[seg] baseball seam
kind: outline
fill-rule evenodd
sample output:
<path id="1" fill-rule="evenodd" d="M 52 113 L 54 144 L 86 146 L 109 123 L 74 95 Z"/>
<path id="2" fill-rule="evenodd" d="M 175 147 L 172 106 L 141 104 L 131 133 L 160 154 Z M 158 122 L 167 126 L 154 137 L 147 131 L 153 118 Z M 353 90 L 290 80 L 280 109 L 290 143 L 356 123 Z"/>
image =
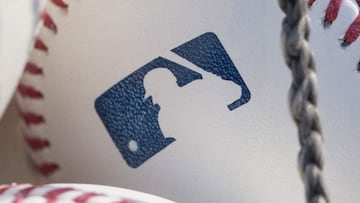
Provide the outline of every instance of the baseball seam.
<path id="1" fill-rule="evenodd" d="M 22 122 L 21 133 L 25 141 L 30 158 L 36 169 L 41 175 L 47 177 L 53 174 L 60 169 L 59 164 L 42 156 L 44 154 L 50 149 L 51 145 L 50 141 L 46 136 L 45 130 L 33 130 L 39 127 L 46 128 L 46 119 L 44 113 L 36 110 L 35 103 L 43 103 L 45 98 L 42 89 L 31 82 L 27 82 L 27 77 L 35 77 L 39 80 L 43 80 L 45 69 L 34 62 L 31 62 L 31 56 L 25 67 L 23 76 L 18 86 L 16 94 L 16 102 L 19 115 Z M 41 15 L 41 21 L 42 25 L 40 29 L 45 28 L 52 31 L 55 34 L 57 34 L 57 28 L 56 24 L 45 8 Z M 34 41 L 34 51 L 45 53 L 45 57 L 49 53 L 49 49 L 46 43 L 41 38 L 39 32 Z M 68 5 L 62 0 L 51 0 L 50 3 L 51 3 L 60 9 L 68 10 Z"/>
<path id="2" fill-rule="evenodd" d="M 42 185 L 20 184 L 13 184 L 9 185 L 4 185 L 0 186 L 0 199 L 11 199 L 10 203 L 20 203 L 24 201 L 29 200 L 36 198 L 40 198 L 48 203 L 54 203 L 58 200 L 66 201 L 65 200 L 77 203 L 96 202 L 100 202 L 100 197 L 102 203 L 135 203 L 134 201 L 126 199 L 116 196 L 112 196 L 100 193 L 92 192 L 88 192 L 83 190 L 70 187 L 65 187 L 50 185 Z M 96 197 L 99 201 L 94 201 Z"/>
<path id="3" fill-rule="evenodd" d="M 340 41 L 341 41 L 341 45 L 342 47 L 346 47 L 352 44 L 359 38 L 360 32 L 360 12 L 347 29 L 343 37 Z M 337 19 L 338 15 L 338 14 L 343 3 L 343 0 L 330 0 L 330 1 L 325 12 L 325 15 L 323 21 L 323 26 L 326 28 L 330 27 L 333 22 Z M 308 0 L 308 3 L 309 7 L 312 7 L 316 0 Z M 357 65 L 356 63 L 356 69 L 359 73 L 360 71 L 360 59 Z M 360 7 L 360 0 L 356 0 L 358 7 Z"/>
<path id="4" fill-rule="evenodd" d="M 345 47 L 350 45 L 357 40 L 360 34 L 360 12 L 348 28 L 343 37 L 341 45 Z M 337 18 L 341 7 L 343 3 L 343 0 L 331 0 L 328 5 L 325 14 L 323 21 L 323 24 L 325 28 L 329 27 Z M 316 0 L 309 0 L 309 3 L 308 3 L 310 7 L 313 6 L 313 5 Z M 358 6 L 360 6 L 360 0 L 355 1 L 357 2 Z"/>

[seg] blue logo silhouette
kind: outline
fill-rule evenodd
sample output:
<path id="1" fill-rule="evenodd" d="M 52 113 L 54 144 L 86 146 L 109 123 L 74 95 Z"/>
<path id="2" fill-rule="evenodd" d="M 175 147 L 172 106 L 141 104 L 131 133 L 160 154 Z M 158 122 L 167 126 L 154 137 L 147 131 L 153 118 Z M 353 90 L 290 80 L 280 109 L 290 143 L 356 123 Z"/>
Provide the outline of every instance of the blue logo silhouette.
<path id="1" fill-rule="evenodd" d="M 188 68 L 162 57 L 158 57 L 135 71 L 112 87 L 95 100 L 95 108 L 116 146 L 129 166 L 134 168 L 138 167 L 153 156 L 175 141 L 175 138 L 167 137 L 163 134 L 158 121 L 159 112 L 161 108 L 158 104 L 154 104 L 151 96 L 146 98 L 145 97 L 144 77 L 151 71 L 155 69 L 162 68 L 169 70 L 174 76 L 179 87 L 182 87 L 196 80 L 202 80 L 202 75 Z M 231 81 L 240 86 L 242 90 L 240 98 L 228 105 L 228 110 L 233 110 L 250 101 L 250 91 L 217 37 L 214 33 L 206 33 L 177 47 L 171 51 L 202 69 L 226 80 Z"/>

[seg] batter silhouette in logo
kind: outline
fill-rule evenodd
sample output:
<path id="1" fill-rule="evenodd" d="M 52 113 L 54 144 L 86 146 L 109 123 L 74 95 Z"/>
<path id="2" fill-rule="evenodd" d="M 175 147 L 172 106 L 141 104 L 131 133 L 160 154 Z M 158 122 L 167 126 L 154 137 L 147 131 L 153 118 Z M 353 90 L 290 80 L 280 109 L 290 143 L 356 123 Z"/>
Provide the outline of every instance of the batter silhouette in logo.
<path id="1" fill-rule="evenodd" d="M 141 67 L 120 81 L 96 99 L 95 104 L 96 111 L 104 124 L 113 141 L 128 165 L 134 168 L 138 167 L 153 156 L 175 141 L 175 138 L 164 135 L 160 127 L 159 120 L 159 113 L 161 110 L 161 104 L 154 103 L 152 96 L 145 91 L 148 91 L 144 85 L 144 80 L 148 73 L 156 69 L 166 69 L 173 75 L 179 88 L 189 84 L 194 81 L 202 79 L 202 75 L 191 69 L 162 57 L 159 57 Z M 226 80 L 233 82 L 241 87 L 241 97 L 227 106 L 229 110 L 233 110 L 250 101 L 250 92 L 238 71 L 215 34 L 211 33 L 206 33 L 177 47 L 171 51 L 202 69 Z"/>

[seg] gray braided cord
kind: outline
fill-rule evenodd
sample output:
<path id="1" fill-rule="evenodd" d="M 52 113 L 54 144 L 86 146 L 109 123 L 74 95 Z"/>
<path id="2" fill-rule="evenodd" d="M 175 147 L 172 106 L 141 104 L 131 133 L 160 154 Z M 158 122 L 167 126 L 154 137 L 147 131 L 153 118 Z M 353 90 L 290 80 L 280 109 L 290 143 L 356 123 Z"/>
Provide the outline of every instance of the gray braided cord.
<path id="1" fill-rule="evenodd" d="M 291 70 L 293 79 L 289 93 L 289 102 L 291 115 L 298 128 L 299 140 L 301 147 L 298 157 L 298 164 L 300 175 L 305 186 L 306 196 L 307 203 L 312 203 L 329 202 L 322 173 L 323 165 L 323 153 L 322 151 L 323 139 L 318 110 L 317 109 L 317 79 L 313 55 L 309 45 L 310 20 L 307 14 L 307 0 L 278 0 L 280 7 L 286 15 L 283 21 L 282 28 L 282 46 L 286 63 Z"/>

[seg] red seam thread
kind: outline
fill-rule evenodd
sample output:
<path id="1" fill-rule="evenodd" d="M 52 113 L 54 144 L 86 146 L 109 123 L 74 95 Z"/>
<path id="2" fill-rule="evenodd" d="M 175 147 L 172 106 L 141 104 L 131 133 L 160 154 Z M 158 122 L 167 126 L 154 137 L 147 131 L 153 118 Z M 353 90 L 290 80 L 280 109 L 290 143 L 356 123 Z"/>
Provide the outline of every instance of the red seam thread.
<path id="1" fill-rule="evenodd" d="M 340 8 L 342 4 L 343 0 L 331 0 L 327 7 L 325 16 L 324 21 L 324 26 L 326 27 L 332 24 L 336 19 L 338 15 Z"/>
<path id="2" fill-rule="evenodd" d="M 42 175 L 46 177 L 47 177 L 53 174 L 58 170 L 59 170 L 59 165 L 57 163 L 53 163 L 47 162 L 40 165 L 35 166 L 40 173 Z"/>
<path id="3" fill-rule="evenodd" d="M 18 111 L 20 111 L 19 113 L 21 117 L 21 118 L 25 123 L 27 126 L 34 125 L 39 125 L 45 123 L 45 119 L 44 119 L 43 115 L 38 114 L 30 112 L 21 112 L 21 110 Z"/>
<path id="4" fill-rule="evenodd" d="M 54 32 L 55 33 L 57 33 L 57 27 L 53 20 L 50 16 L 46 10 L 43 11 L 41 16 L 43 21 L 43 25 Z"/>
<path id="5" fill-rule="evenodd" d="M 103 194 L 91 193 L 87 193 L 83 194 L 79 196 L 72 200 L 76 203 L 85 203 L 90 199 L 94 197 L 104 196 Z M 123 200 L 114 202 L 115 203 L 134 203 L 133 201 L 127 200 Z"/>
<path id="6" fill-rule="evenodd" d="M 309 0 L 308 3 L 309 6 L 311 7 L 316 0 Z"/>
<path id="7" fill-rule="evenodd" d="M 360 34 L 360 14 L 358 14 L 358 16 L 356 18 L 349 27 L 345 34 L 342 44 L 343 47 L 347 46 L 351 44 L 358 39 L 358 38 Z"/>
<path id="8" fill-rule="evenodd" d="M 35 39 L 35 43 L 34 45 L 35 49 L 42 50 L 40 51 L 48 52 L 48 48 L 42 40 L 38 37 Z"/>
<path id="9" fill-rule="evenodd" d="M 1 195 L 7 191 L 7 190 L 11 188 L 11 185 L 6 185 L 8 186 L 4 186 L 4 187 L 0 189 L 0 195 Z"/>
<path id="10" fill-rule="evenodd" d="M 116 203 L 135 203 L 135 202 L 128 200 L 123 200 L 118 202 L 113 202 Z"/>
<path id="11" fill-rule="evenodd" d="M 41 99 L 43 98 L 43 94 L 39 91 L 34 88 L 35 87 L 30 86 L 20 83 L 17 88 L 17 90 L 20 94 L 22 97 L 26 98 L 26 97 L 34 99 Z"/>
<path id="12" fill-rule="evenodd" d="M 354 42 L 359 38 L 360 32 L 360 14 L 358 14 L 358 15 L 349 27 L 346 32 L 342 41 L 341 46 L 344 47 L 348 46 Z M 323 22 L 324 27 L 328 27 L 337 19 L 343 0 L 331 0 L 328 5 Z M 317 0 L 308 0 L 308 1 L 309 6 L 313 6 L 311 5 Z M 360 5 L 360 0 L 356 0 L 356 1 L 359 7 Z"/>
<path id="13" fill-rule="evenodd" d="M 67 192 L 75 191 L 79 191 L 82 193 L 77 196 L 71 199 L 76 203 L 85 203 L 91 199 L 91 198 L 98 197 L 110 197 L 104 194 L 92 192 L 86 192 L 73 188 L 69 187 L 61 188 L 62 187 L 58 188 L 55 187 L 54 189 L 47 192 L 43 195 L 40 197 L 43 197 L 46 201 L 46 203 L 55 203 L 57 199 L 58 201 L 59 196 Z M 11 203 L 20 203 L 24 200 L 27 200 L 27 198 L 31 197 L 30 193 L 36 189 L 48 186 L 46 185 L 30 185 L 26 187 L 21 189 L 17 189 L 16 193 L 14 195 L 14 199 Z M 22 184 L 12 184 L 10 185 L 6 185 L 0 189 L 0 197 L 6 191 L 10 189 L 15 188 L 21 185 Z M 114 201 L 113 203 L 135 203 L 134 201 L 130 200 L 122 200 L 118 201 Z M 40 196 L 38 195 L 33 195 L 36 196 Z"/>
<path id="14" fill-rule="evenodd" d="M 83 194 L 73 199 L 74 202 L 77 203 L 84 203 L 88 201 L 90 199 L 97 196 L 101 196 L 99 194 L 93 193 L 87 193 Z"/>
<path id="15" fill-rule="evenodd" d="M 360 12 L 358 15 L 352 23 L 348 28 L 345 34 L 343 39 L 341 41 L 341 45 L 342 47 L 346 47 L 358 40 L 360 33 Z M 323 22 L 323 24 L 325 28 L 331 25 L 336 19 L 338 15 L 340 8 L 342 4 L 343 0 L 331 0 L 328 5 Z M 308 0 L 308 4 L 310 8 L 316 0 Z M 356 68 L 356 71 L 360 73 L 360 61 L 359 61 Z M 358 6 L 360 7 L 360 0 L 356 0 Z"/>
<path id="16" fill-rule="evenodd" d="M 48 201 L 45 203 L 55 203 L 56 199 L 57 201 L 58 196 L 62 195 L 62 194 L 70 191 L 74 191 L 73 190 L 72 188 L 60 188 L 49 192 L 44 195 L 46 200 Z"/>
<path id="17" fill-rule="evenodd" d="M 18 111 L 21 118 L 27 126 L 32 125 L 39 125 L 45 123 L 45 119 L 44 115 L 22 109 L 20 106 L 17 106 Z M 24 133 L 24 138 L 27 144 L 31 150 L 38 152 L 50 147 L 50 143 L 48 139 L 36 137 L 31 137 L 25 134 Z M 33 99 L 44 99 L 43 93 L 32 86 L 30 86 L 20 83 L 18 86 L 17 91 L 21 97 Z M 57 163 L 47 162 L 37 165 L 33 159 L 33 163 L 35 163 L 36 167 L 40 174 L 47 177 L 59 170 L 59 166 Z M 56 34 L 58 30 L 56 24 L 49 14 L 45 9 L 41 15 L 43 26 L 51 30 Z M 25 68 L 25 72 L 36 75 L 44 75 L 43 69 L 38 66 L 34 63 L 28 62 Z M 49 51 L 48 47 L 38 35 L 34 42 L 34 48 L 40 51 L 45 52 Z M 68 9 L 68 5 L 62 0 L 51 0 L 52 3 L 62 9 Z"/>
<path id="18" fill-rule="evenodd" d="M 68 8 L 68 4 L 64 3 L 63 0 L 52 0 L 53 3 L 61 8 L 66 9 Z"/>
<path id="19" fill-rule="evenodd" d="M 28 146 L 34 151 L 39 151 L 49 147 L 50 146 L 50 142 L 46 139 L 41 139 L 43 138 L 29 136 L 24 133 L 23 132 L 24 139 L 25 139 Z"/>
<path id="20" fill-rule="evenodd" d="M 30 62 L 28 62 L 25 67 L 25 72 L 27 72 L 31 74 L 38 75 L 42 75 L 43 73 L 43 72 L 42 68 L 41 68 L 35 64 Z"/>
<path id="21" fill-rule="evenodd" d="M 23 199 L 24 200 L 28 196 L 30 192 L 39 187 L 37 186 L 30 186 L 30 187 L 23 189 L 19 191 L 15 194 L 15 199 L 14 197 L 13 203 L 21 203 Z"/>
<path id="22" fill-rule="evenodd" d="M 27 125 L 25 126 L 34 125 L 39 125 L 46 122 L 43 116 L 32 112 L 27 112 L 23 111 L 21 107 L 17 101 L 16 103 L 16 108 L 18 112 L 18 116 L 19 115 L 21 120 Z"/>

